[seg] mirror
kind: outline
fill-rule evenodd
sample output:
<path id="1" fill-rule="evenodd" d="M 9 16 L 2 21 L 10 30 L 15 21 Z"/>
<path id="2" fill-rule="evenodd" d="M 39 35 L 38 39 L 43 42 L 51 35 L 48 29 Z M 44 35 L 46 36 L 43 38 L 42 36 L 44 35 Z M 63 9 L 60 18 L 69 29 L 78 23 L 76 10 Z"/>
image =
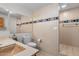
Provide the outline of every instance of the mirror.
<path id="1" fill-rule="evenodd" d="M 32 24 L 33 26 L 32 22 L 32 18 L 27 16 L 22 16 L 18 18 L 17 19 L 16 23 L 17 21 L 17 33 L 32 33 Z"/>

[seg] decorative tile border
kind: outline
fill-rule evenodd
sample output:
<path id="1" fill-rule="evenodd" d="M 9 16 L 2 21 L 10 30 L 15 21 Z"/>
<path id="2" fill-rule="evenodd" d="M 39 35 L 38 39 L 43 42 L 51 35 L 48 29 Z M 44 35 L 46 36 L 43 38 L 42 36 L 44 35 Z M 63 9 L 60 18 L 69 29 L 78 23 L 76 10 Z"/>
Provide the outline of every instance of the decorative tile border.
<path id="1" fill-rule="evenodd" d="M 19 25 L 30 24 L 34 23 L 45 22 L 49 21 L 58 20 L 60 18 L 56 17 L 52 17 L 54 18 L 43 19 L 34 21 L 21 23 L 22 24 L 17 24 L 17 27 Z"/>
<path id="2" fill-rule="evenodd" d="M 60 21 L 60 23 L 68 23 L 75 22 L 79 22 L 79 19 L 72 19 L 70 20 Z"/>

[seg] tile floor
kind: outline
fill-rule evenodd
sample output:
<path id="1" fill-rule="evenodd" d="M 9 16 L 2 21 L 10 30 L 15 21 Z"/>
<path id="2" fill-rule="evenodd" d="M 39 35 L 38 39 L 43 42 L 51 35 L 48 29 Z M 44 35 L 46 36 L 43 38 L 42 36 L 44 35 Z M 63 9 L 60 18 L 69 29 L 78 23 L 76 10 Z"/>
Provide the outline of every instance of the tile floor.
<path id="1" fill-rule="evenodd" d="M 60 55 L 67 56 L 79 56 L 79 47 L 76 47 L 63 44 L 60 44 Z"/>
<path id="2" fill-rule="evenodd" d="M 46 52 L 42 51 L 40 51 L 40 52 L 35 55 L 38 56 L 49 56 L 51 55 Z"/>
<path id="3" fill-rule="evenodd" d="M 60 44 L 60 50 L 59 54 L 61 55 L 58 56 L 79 56 L 79 47 L 69 46 L 71 45 Z M 42 51 L 41 51 L 35 55 L 40 56 L 52 56 L 46 52 Z"/>

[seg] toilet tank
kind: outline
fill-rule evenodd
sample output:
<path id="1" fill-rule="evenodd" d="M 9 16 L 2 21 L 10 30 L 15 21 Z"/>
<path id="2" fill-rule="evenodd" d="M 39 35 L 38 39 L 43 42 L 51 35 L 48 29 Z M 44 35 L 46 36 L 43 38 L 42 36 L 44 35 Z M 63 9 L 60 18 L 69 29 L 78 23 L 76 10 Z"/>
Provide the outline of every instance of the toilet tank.
<path id="1" fill-rule="evenodd" d="M 17 40 L 22 43 L 27 44 L 27 43 L 32 41 L 32 33 L 17 33 L 16 36 L 17 36 Z"/>
<path id="2" fill-rule="evenodd" d="M 32 41 L 32 39 L 31 34 L 27 34 L 23 36 L 23 43 L 26 44 Z"/>

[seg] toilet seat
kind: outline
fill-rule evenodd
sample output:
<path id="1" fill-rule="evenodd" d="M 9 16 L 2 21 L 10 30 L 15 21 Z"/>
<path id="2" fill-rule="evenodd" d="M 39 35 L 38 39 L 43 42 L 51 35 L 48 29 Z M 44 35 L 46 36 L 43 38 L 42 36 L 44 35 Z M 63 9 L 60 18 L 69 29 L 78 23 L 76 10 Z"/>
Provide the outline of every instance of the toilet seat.
<path id="1" fill-rule="evenodd" d="M 28 44 L 27 42 L 27 45 L 35 48 L 37 45 L 37 44 L 33 42 L 29 42 Z"/>

